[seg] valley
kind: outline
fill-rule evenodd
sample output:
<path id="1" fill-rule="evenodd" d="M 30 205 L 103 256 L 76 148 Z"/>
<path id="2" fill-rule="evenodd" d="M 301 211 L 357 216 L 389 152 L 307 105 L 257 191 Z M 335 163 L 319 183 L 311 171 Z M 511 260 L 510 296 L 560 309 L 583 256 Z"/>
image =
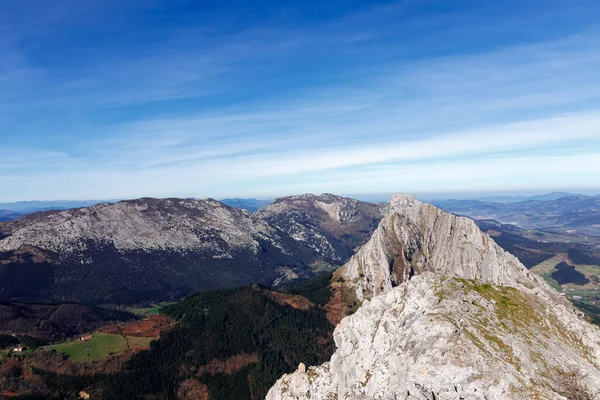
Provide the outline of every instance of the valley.
<path id="1" fill-rule="evenodd" d="M 12 378 L 14 383 L 0 388 L 16 393 L 27 394 L 28 398 L 62 398 L 69 393 L 83 391 L 101 399 L 130 399 L 159 394 L 174 399 L 176 394 L 201 389 L 211 399 L 263 398 L 272 384 L 282 373 L 293 370 L 300 362 L 314 364 L 325 361 L 330 357 L 332 350 L 331 333 L 334 327 L 326 320 L 323 302 L 329 299 L 329 275 L 323 275 L 310 281 L 275 292 L 257 285 L 228 290 L 203 292 L 189 296 L 181 302 L 162 307 L 159 313 L 136 322 L 103 327 L 90 335 L 90 339 L 84 342 L 77 338 L 63 343 L 21 354 L 16 353 L 2 362 L 22 371 L 32 367 L 33 375 L 18 374 Z M 4 377 L 0 367 L 0 383 Z M 61 358 L 59 363 L 55 359 L 58 354 Z"/>

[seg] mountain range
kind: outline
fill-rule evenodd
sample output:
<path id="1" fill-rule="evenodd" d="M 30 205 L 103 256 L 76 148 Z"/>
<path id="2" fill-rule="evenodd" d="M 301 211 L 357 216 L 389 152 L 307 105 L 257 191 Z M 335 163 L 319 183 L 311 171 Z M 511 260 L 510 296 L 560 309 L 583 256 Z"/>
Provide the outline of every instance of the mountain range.
<path id="1" fill-rule="evenodd" d="M 455 200 L 433 201 L 435 205 L 451 213 L 462 215 L 478 220 L 495 220 L 504 224 L 511 224 L 526 229 L 541 229 L 564 233 L 600 237 L 600 197 L 577 195 L 575 196 L 560 197 L 556 199 L 533 200 L 505 203 L 475 200 Z"/>
<path id="2" fill-rule="evenodd" d="M 32 214 L 0 225 L 2 290 L 8 299 L 49 300 L 65 297 L 111 305 L 160 299 L 167 293 L 174 299 L 187 291 L 242 286 L 237 288 L 202 291 L 159 309 L 170 322 L 170 329 L 153 335 L 152 344 L 144 350 L 105 355 L 98 363 L 70 362 L 69 353 L 59 354 L 43 349 L 12 358 L 0 372 L 0 392 L 59 399 L 81 392 L 103 399 L 177 398 L 182 399 L 376 399 L 588 399 L 600 390 L 600 332 L 571 302 L 494 241 L 495 237 L 516 252 L 521 243 L 537 243 L 535 233 L 494 221 L 477 221 L 448 213 L 408 195 L 394 195 L 384 206 L 326 194 L 317 196 L 308 194 L 278 199 L 255 213 L 230 207 L 214 200 L 170 199 L 141 199 L 70 210 Z M 101 327 L 98 336 L 123 331 L 118 320 L 127 320 L 128 314 L 104 314 L 95 306 L 27 305 L 11 302 L 5 312 L 27 311 L 32 333 L 59 335 L 82 331 L 86 325 L 76 325 L 64 333 L 38 330 L 73 312 L 92 322 L 88 329 L 110 320 L 116 327 Z M 572 253 L 569 258 L 587 262 L 586 254 Z M 293 285 L 295 276 L 308 278 L 326 272 Z M 52 348 L 61 353 L 70 341 Z M 278 285 L 274 287 L 251 283 L 255 280 Z M 44 323 L 33 323 L 37 311 Z"/>
<path id="3" fill-rule="evenodd" d="M 74 208 L 88 207 L 103 203 L 113 203 L 119 200 L 54 200 L 48 201 L 35 200 L 31 201 L 21 201 L 5 203 L 0 203 L 0 210 L 12 211 L 23 215 L 39 211 L 64 210 Z"/>
<path id="4" fill-rule="evenodd" d="M 140 301 L 178 299 L 192 291 L 238 286 L 255 282 L 271 284 L 299 277 L 308 277 L 343 264 L 352 255 L 355 248 L 365 242 L 381 217 L 379 204 L 362 202 L 331 195 L 304 195 L 281 199 L 255 214 L 225 205 L 215 200 L 169 199 L 147 198 L 100 204 L 90 207 L 30 214 L 16 220 L 0 224 L 0 299 L 26 301 L 81 301 L 94 304 L 107 303 L 134 303 Z M 291 211 L 301 203 L 303 207 L 299 212 Z"/>

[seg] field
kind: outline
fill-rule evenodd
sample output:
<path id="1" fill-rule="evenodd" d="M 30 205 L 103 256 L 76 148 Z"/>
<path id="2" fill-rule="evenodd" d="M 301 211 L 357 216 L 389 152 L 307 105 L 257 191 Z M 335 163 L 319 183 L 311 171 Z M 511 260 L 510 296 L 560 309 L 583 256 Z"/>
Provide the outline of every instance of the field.
<path id="1" fill-rule="evenodd" d="M 51 346 L 50 348 L 66 355 L 74 362 L 85 362 L 103 359 L 109 355 L 121 352 L 128 349 L 128 340 L 123 336 L 119 335 L 98 333 L 93 335 L 92 339 L 86 342 L 76 340 Z"/>
<path id="2" fill-rule="evenodd" d="M 600 266 L 596 265 L 575 264 L 570 260 L 566 254 L 559 254 L 533 267 L 531 271 L 540 275 L 554 288 L 570 297 L 574 296 L 589 297 L 600 297 Z M 566 281 L 559 282 L 561 266 L 572 268 L 567 277 L 579 277 L 584 281 L 579 283 Z"/>
<path id="3" fill-rule="evenodd" d="M 67 355 L 71 361 L 78 362 L 87 362 L 100 360 L 110 355 L 119 353 L 127 350 L 136 351 L 147 349 L 152 341 L 157 339 L 157 337 L 135 337 L 116 334 L 96 333 L 91 340 L 84 342 L 78 340 L 74 340 L 52 346 L 48 349 Z"/>
<path id="4" fill-rule="evenodd" d="M 128 348 L 131 350 L 135 351 L 147 349 L 152 341 L 157 339 L 157 337 L 137 337 L 125 336 L 126 341 L 127 339 Z"/>
<path id="5" fill-rule="evenodd" d="M 174 303 L 168 302 L 161 302 L 161 303 L 153 305 L 151 306 L 153 307 L 146 307 L 142 308 L 132 307 L 126 308 L 125 311 L 132 313 L 139 316 L 145 317 L 149 316 L 156 315 L 158 314 L 160 309 L 168 305 Z"/>
<path id="6" fill-rule="evenodd" d="M 134 352 L 148 348 L 150 344 L 153 340 L 157 340 L 161 333 L 170 328 L 174 322 L 172 318 L 159 314 L 155 314 L 141 320 L 125 325 L 109 325 L 104 327 L 99 331 L 93 334 L 93 338 L 89 341 L 83 342 L 77 339 L 71 341 L 50 346 L 49 349 L 67 355 L 71 361 L 78 362 L 87 362 L 100 360 L 110 355 L 119 353 L 125 351 L 130 351 Z"/>

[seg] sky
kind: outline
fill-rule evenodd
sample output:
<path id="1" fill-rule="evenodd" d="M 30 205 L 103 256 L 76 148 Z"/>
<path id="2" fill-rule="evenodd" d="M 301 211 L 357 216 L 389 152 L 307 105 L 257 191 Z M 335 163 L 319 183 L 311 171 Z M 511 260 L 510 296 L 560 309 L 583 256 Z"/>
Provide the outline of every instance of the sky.
<path id="1" fill-rule="evenodd" d="M 0 201 L 156 197 L 270 197 L 301 193 L 466 193 L 567 190 L 600 192 L 600 5 L 597 0 L 413 0 L 394 2 L 362 1 L 239 1 L 217 2 L 170 0 L 0 0 Z"/>

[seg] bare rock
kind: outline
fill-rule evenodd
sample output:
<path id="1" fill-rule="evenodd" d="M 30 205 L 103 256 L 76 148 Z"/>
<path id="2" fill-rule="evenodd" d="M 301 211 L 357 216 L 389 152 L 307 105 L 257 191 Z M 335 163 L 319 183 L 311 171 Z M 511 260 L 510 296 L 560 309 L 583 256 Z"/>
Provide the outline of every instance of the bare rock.
<path id="1" fill-rule="evenodd" d="M 449 214 L 406 195 L 394 195 L 386 207 L 384 218 L 370 240 L 337 274 L 342 278 L 334 283 L 352 292 L 362 305 L 355 314 L 343 318 L 333 334 L 337 349 L 329 363 L 309 368 L 305 374 L 295 373 L 283 376 L 269 391 L 267 400 L 297 399 L 456 399 L 571 399 L 573 393 L 595 394 L 600 392 L 600 330 L 583 319 L 570 303 L 560 296 L 540 278 L 530 273 L 516 258 L 502 250 L 470 220 Z"/>

